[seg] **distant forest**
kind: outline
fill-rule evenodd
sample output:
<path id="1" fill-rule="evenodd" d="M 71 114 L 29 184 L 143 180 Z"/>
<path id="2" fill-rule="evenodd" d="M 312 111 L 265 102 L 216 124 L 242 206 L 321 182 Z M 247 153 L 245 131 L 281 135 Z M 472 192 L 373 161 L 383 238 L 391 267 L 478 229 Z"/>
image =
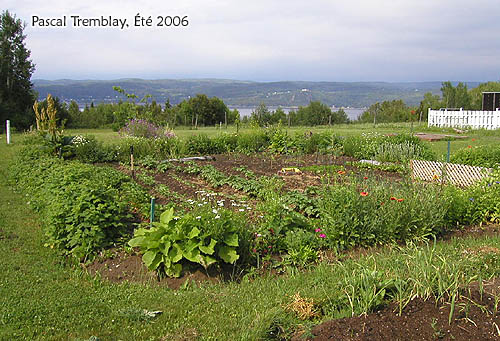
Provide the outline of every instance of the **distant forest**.
<path id="1" fill-rule="evenodd" d="M 141 98 L 149 94 L 158 103 L 168 102 L 174 105 L 200 94 L 222 99 L 226 105 L 237 107 L 255 107 L 259 105 L 291 107 L 306 106 L 312 101 L 318 101 L 329 106 L 344 107 L 368 107 L 374 103 L 386 101 L 401 100 L 409 106 L 418 105 L 424 97 L 425 93 L 429 92 L 435 95 L 440 94 L 441 82 L 417 82 L 397 83 L 375 82 L 314 82 L 302 81 L 258 82 L 212 79 L 164 80 L 121 79 L 117 80 L 58 80 L 54 81 L 40 80 L 33 80 L 34 88 L 38 93 L 40 99 L 44 99 L 49 93 L 68 103 L 73 100 L 81 106 L 93 103 L 116 103 L 122 98 L 113 90 L 113 86 L 119 86 Z M 480 83 L 474 82 L 466 83 L 469 88 L 476 87 Z"/>

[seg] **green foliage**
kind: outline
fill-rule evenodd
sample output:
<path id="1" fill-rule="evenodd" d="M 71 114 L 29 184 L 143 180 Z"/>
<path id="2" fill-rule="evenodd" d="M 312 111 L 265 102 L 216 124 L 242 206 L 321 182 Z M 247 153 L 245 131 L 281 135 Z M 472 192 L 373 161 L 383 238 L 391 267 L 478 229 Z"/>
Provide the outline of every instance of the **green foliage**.
<path id="1" fill-rule="evenodd" d="M 99 141 L 92 135 L 86 136 L 78 135 L 73 137 L 71 141 L 72 147 L 72 152 L 75 158 L 80 161 L 86 163 L 97 163 L 115 161 L 117 158 L 117 153 L 112 146 L 106 145 Z"/>
<path id="2" fill-rule="evenodd" d="M 442 83 L 441 91 L 442 93 L 442 103 L 443 107 L 448 108 L 460 108 L 469 109 L 471 104 L 471 100 L 469 94 L 467 90 L 467 85 L 461 82 L 459 82 L 455 88 L 451 82 L 447 81 Z"/>
<path id="3" fill-rule="evenodd" d="M 134 234 L 134 238 L 128 242 L 129 246 L 140 248 L 143 253 L 143 260 L 150 270 L 164 271 L 167 276 L 179 277 L 183 268 L 183 263 L 197 263 L 207 268 L 213 264 L 222 261 L 233 265 L 240 257 L 238 252 L 240 245 L 239 240 L 240 222 L 232 212 L 222 209 L 209 211 L 210 208 L 204 208 L 180 217 L 174 217 L 174 211 L 172 207 L 161 214 L 160 221 L 150 229 L 137 229 Z"/>
<path id="4" fill-rule="evenodd" d="M 424 97 L 416 111 L 416 115 L 417 114 L 420 121 L 422 120 L 427 121 L 428 117 L 428 110 L 431 109 L 437 110 L 438 109 L 442 106 L 439 95 L 434 95 L 430 92 L 424 93 Z"/>
<path id="5" fill-rule="evenodd" d="M 470 105 L 470 109 L 475 110 L 482 110 L 482 98 L 483 100 L 482 92 L 500 92 L 500 82 L 486 82 L 488 83 L 483 83 L 481 84 L 477 87 L 470 90 L 469 89 Z"/>
<path id="6" fill-rule="evenodd" d="M 371 245 L 415 238 L 424 238 L 442 233 L 446 225 L 445 216 L 448 206 L 447 199 L 442 195 L 437 187 L 427 187 L 416 185 L 403 185 L 395 186 L 367 181 L 359 183 L 353 182 L 340 187 L 329 187 L 322 190 L 317 200 L 320 219 L 319 225 L 326 236 L 325 240 L 330 245 L 339 249 L 351 248 L 356 245 Z"/>
<path id="7" fill-rule="evenodd" d="M 497 223 L 500 222 L 500 169 L 496 168 L 489 176 L 478 183 L 467 191 L 469 206 L 468 214 L 471 218 L 470 219 L 472 223 L 491 222 Z"/>
<path id="8" fill-rule="evenodd" d="M 248 154 L 255 152 L 261 152 L 267 149 L 270 143 L 270 139 L 268 135 L 265 130 L 260 129 L 249 133 L 243 133 L 238 136 L 237 146 L 236 151 L 241 153 Z"/>
<path id="9" fill-rule="evenodd" d="M 219 152 L 216 147 L 212 140 L 205 134 L 200 134 L 196 135 L 192 135 L 188 137 L 185 141 L 185 150 L 188 155 L 203 155 L 216 154 Z"/>
<path id="10" fill-rule="evenodd" d="M 359 121 L 365 123 L 377 123 L 400 122 L 409 121 L 414 120 L 410 110 L 402 100 L 395 100 L 391 101 L 385 101 L 381 103 L 378 102 L 372 105 L 359 117 Z"/>
<path id="11" fill-rule="evenodd" d="M 453 163 L 466 164 L 466 165 L 488 167 L 497 167 L 500 163 L 500 146 L 483 146 L 467 147 L 459 150 L 452 154 L 449 160 Z"/>
<path id="12" fill-rule="evenodd" d="M 304 107 L 299 107 L 299 110 L 292 116 L 294 125 L 303 125 L 307 126 L 324 125 L 328 124 L 332 119 L 332 123 L 345 123 L 348 121 L 339 122 L 335 122 L 338 116 L 339 119 L 341 117 L 337 115 L 332 116 L 332 111 L 329 106 L 320 102 L 316 101 L 311 101 L 308 106 Z"/>
<path id="13" fill-rule="evenodd" d="M 3 123 L 0 126 L 0 133 L 4 130 L 5 125 L 4 123 L 7 119 L 11 120 L 11 126 L 21 130 L 27 129 L 34 123 L 35 119 L 33 114 L 32 107 L 35 97 L 30 78 L 35 69 L 33 62 L 30 59 L 31 52 L 25 46 L 24 24 L 7 10 L 0 14 L 0 121 Z"/>
<path id="14" fill-rule="evenodd" d="M 184 155 L 182 142 L 177 138 L 162 138 L 152 139 L 136 137 L 124 137 L 112 145 L 118 161 L 130 163 L 130 147 L 133 147 L 134 155 L 135 158 L 140 159 L 149 156 L 153 157 L 156 160 L 165 160 L 171 158 L 175 158 L 180 155 Z"/>
<path id="15" fill-rule="evenodd" d="M 96 167 L 76 162 L 65 162 L 59 159 L 45 156 L 35 149 L 26 149 L 20 153 L 10 170 L 11 180 L 27 195 L 32 206 L 40 212 L 44 218 L 44 230 L 46 238 L 46 245 L 57 248 L 65 254 L 73 255 L 80 259 L 90 257 L 97 251 L 116 242 L 120 236 L 124 235 L 132 217 L 128 212 L 127 185 L 129 178 L 113 169 L 104 167 Z"/>
<path id="16" fill-rule="evenodd" d="M 388 163 L 376 164 L 361 162 L 349 162 L 348 164 L 357 168 L 362 169 L 372 169 L 381 170 L 387 172 L 394 172 L 398 173 L 405 174 L 408 172 L 408 165 L 393 163 Z"/>
<path id="17" fill-rule="evenodd" d="M 361 159 L 372 159 L 378 157 L 381 161 L 404 162 L 410 159 L 419 159 L 430 160 L 435 159 L 435 155 L 431 151 L 430 147 L 417 137 L 405 134 L 401 134 L 393 136 L 382 135 L 375 133 L 370 133 L 359 136 L 352 136 L 348 137 L 343 140 L 343 150 L 346 155 Z"/>

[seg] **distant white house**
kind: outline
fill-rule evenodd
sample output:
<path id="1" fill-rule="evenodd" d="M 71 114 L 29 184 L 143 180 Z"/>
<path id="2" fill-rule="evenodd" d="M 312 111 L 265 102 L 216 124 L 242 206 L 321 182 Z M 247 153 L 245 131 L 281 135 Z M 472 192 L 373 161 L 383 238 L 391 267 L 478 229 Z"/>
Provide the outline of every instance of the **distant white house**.
<path id="1" fill-rule="evenodd" d="M 483 92 L 482 110 L 463 110 L 463 108 L 455 109 L 451 109 L 447 108 L 436 110 L 429 109 L 428 114 L 428 126 L 465 128 L 480 129 L 486 129 L 491 130 L 500 128 L 500 92 Z"/>

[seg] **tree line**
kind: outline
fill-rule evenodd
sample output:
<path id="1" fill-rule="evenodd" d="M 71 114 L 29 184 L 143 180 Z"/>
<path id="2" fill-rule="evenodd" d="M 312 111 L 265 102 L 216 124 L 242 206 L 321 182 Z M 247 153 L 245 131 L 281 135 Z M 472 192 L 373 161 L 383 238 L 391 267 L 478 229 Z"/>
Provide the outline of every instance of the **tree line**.
<path id="1" fill-rule="evenodd" d="M 378 102 L 372 105 L 359 117 L 359 121 L 365 123 L 372 122 L 379 123 L 408 121 L 426 121 L 429 108 L 433 109 L 448 108 L 470 110 L 481 110 L 482 106 L 482 92 L 495 91 L 500 92 L 500 82 L 492 82 L 482 83 L 477 87 L 469 90 L 465 83 L 460 82 L 455 86 L 449 81 L 442 83 L 441 89 L 441 96 L 428 92 L 424 94 L 424 97 L 418 106 L 414 107 L 409 107 L 401 100 L 385 101 L 380 103 Z"/>

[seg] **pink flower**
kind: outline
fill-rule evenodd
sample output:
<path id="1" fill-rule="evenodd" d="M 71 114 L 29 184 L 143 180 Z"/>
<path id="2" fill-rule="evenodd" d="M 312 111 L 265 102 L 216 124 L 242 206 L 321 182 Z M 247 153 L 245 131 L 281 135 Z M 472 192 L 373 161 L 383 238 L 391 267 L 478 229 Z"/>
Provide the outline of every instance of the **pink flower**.
<path id="1" fill-rule="evenodd" d="M 317 233 L 322 231 L 322 229 L 320 228 L 316 228 L 315 231 Z"/>
<path id="2" fill-rule="evenodd" d="M 324 233 L 320 233 L 322 234 L 319 234 L 319 238 L 326 238 L 326 235 Z"/>

